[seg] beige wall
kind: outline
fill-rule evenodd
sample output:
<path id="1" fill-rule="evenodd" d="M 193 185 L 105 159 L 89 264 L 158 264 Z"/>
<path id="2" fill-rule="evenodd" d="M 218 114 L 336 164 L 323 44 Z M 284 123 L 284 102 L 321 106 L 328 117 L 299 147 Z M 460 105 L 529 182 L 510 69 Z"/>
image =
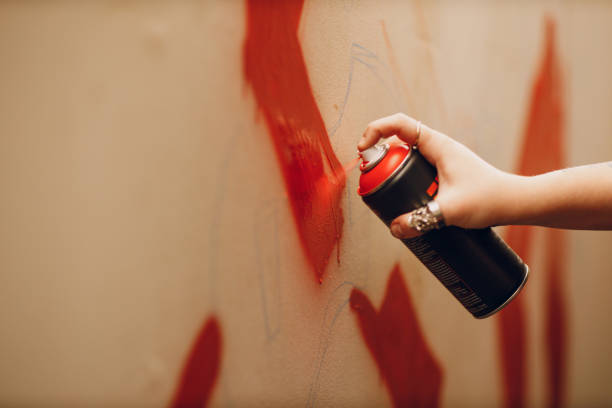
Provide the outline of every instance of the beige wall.
<path id="1" fill-rule="evenodd" d="M 350 172 L 342 205 L 345 217 L 338 264 L 333 254 L 321 286 L 315 281 L 301 249 L 273 146 L 242 73 L 245 8 L 240 1 L 109 2 L 0 2 L 0 404 L 164 406 L 170 401 L 192 340 L 208 315 L 217 315 L 223 335 L 221 369 L 210 402 L 218 406 L 251 404 L 336 406 L 383 405 L 392 403 L 346 302 L 354 285 L 362 289 L 379 308 L 391 266 L 399 261 L 424 334 L 443 371 L 442 406 L 501 406 L 502 390 L 496 319 L 474 320 L 363 205 L 356 193 L 357 171 Z M 314 96 L 341 164 L 355 157 L 355 143 L 368 121 L 401 110 L 459 139 L 498 167 L 515 169 L 533 81 L 543 47 L 545 15 L 555 20 L 565 92 L 567 164 L 572 165 L 608 160 L 612 157 L 612 52 L 612 6 L 605 2 L 417 2 L 306 1 L 298 30 Z M 567 405 L 584 406 L 612 403 L 608 380 L 612 374 L 610 307 L 612 233 L 608 232 L 569 232 L 566 289 L 569 310 Z M 529 406 L 541 406 L 546 400 L 542 297 L 545 281 L 537 269 L 542 257 L 535 255 L 527 294 Z M 353 43 L 373 52 L 372 68 L 355 61 Z"/>

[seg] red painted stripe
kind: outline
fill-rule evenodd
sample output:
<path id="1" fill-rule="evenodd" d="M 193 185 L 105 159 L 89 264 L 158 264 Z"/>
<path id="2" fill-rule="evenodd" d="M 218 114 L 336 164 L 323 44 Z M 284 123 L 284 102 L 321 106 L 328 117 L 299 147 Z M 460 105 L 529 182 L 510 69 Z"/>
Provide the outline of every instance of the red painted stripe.
<path id="1" fill-rule="evenodd" d="M 419 325 L 412 301 L 398 265 L 396 265 L 390 275 L 381 307 L 377 312 L 365 293 L 357 289 L 352 290 L 350 301 L 351 307 L 357 316 L 362 335 L 375 361 L 395 407 L 434 407 L 439 405 L 443 378 L 443 371 L 431 350 Z"/>
<path id="2" fill-rule="evenodd" d="M 174 408 L 201 408 L 206 407 L 209 401 L 217 379 L 220 367 L 222 342 L 220 327 L 216 317 L 210 317 L 205 323 L 197 336 L 186 360 L 181 377 L 170 406 Z"/>
<path id="3" fill-rule="evenodd" d="M 247 31 L 243 52 L 244 77 L 252 89 L 259 109 L 266 123 L 284 179 L 302 247 L 317 279 L 321 281 L 331 253 L 340 240 L 343 224 L 343 214 L 340 206 L 341 194 L 345 184 L 345 173 L 331 147 L 326 129 L 313 95 L 297 32 L 304 0 L 281 1 L 267 0 L 248 0 L 246 14 Z"/>
<path id="4" fill-rule="evenodd" d="M 535 175 L 564 167 L 565 148 L 563 136 L 564 112 L 563 92 L 558 59 L 555 49 L 555 26 L 553 21 L 547 19 L 544 52 L 541 66 L 533 85 L 530 107 L 520 156 L 518 172 L 524 175 Z M 546 275 L 547 285 L 543 298 L 545 303 L 546 321 L 545 349 L 547 353 L 547 377 L 549 406 L 557 407 L 563 404 L 566 374 L 567 344 L 567 306 L 563 295 L 564 279 L 564 268 L 568 261 L 565 246 L 565 232 L 558 230 L 546 230 L 545 238 L 546 242 L 544 271 Z M 525 320 L 523 293 L 499 315 L 499 328 L 504 384 L 504 399 L 506 407 L 521 407 L 526 405 L 527 364 L 526 359 L 526 320 Z M 534 230 L 530 227 L 513 226 L 508 229 L 507 242 L 529 265 L 531 258 L 530 246 Z"/>

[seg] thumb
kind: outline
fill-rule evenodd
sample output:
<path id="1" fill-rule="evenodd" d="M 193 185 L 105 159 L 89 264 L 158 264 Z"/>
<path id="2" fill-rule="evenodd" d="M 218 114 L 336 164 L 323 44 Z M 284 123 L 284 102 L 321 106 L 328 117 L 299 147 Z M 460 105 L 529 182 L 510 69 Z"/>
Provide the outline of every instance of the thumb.
<path id="1" fill-rule="evenodd" d="M 407 239 L 415 237 L 421 234 L 409 224 L 409 219 L 410 215 L 407 213 L 400 216 L 393 220 L 390 226 L 390 230 L 392 235 L 396 238 L 401 239 Z"/>
<path id="2" fill-rule="evenodd" d="M 448 224 L 437 196 L 435 200 L 429 201 L 426 206 L 401 215 L 392 221 L 390 225 L 391 232 L 396 238 L 403 239 L 413 238 L 432 228 L 436 229 Z M 420 232 L 414 227 L 422 227 Z M 439 225 L 432 225 L 429 223 L 437 224 Z"/>

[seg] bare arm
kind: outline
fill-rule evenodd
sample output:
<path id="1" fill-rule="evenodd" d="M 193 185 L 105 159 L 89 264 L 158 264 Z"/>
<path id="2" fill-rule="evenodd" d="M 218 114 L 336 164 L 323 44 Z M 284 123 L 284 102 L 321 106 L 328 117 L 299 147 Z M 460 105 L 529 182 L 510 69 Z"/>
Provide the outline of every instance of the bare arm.
<path id="1" fill-rule="evenodd" d="M 576 229 L 612 229 L 612 163 L 604 163 L 567 169 L 530 177 L 518 176 L 501 171 L 487 163 L 466 147 L 447 136 L 423 125 L 418 145 L 420 153 L 437 168 L 440 181 L 439 193 L 436 198 L 447 224 L 468 228 L 481 228 L 494 225 L 524 224 Z M 416 140 L 416 120 L 402 114 L 397 114 L 371 122 L 358 145 L 359 151 L 374 145 L 379 139 L 395 135 L 409 144 L 414 144 Z M 408 226 L 407 215 L 402 215 L 391 224 L 393 235 L 403 238 L 416 235 L 416 231 Z"/>
<path id="2" fill-rule="evenodd" d="M 572 229 L 612 229 L 612 162 L 608 162 L 566 169 L 531 177 L 520 177 L 516 176 L 517 180 L 512 190 L 516 194 L 524 198 L 524 202 L 519 202 L 514 206 L 508 206 L 500 217 L 499 224 L 529 224 Z"/>

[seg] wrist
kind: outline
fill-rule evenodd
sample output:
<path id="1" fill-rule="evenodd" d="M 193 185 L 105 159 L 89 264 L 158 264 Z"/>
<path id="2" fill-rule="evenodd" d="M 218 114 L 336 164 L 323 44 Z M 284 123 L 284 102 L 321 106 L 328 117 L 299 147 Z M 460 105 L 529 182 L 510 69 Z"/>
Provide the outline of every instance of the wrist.
<path id="1" fill-rule="evenodd" d="M 533 194 L 530 190 L 532 189 L 532 177 L 523 176 L 502 172 L 498 189 L 499 192 L 494 199 L 496 203 L 493 210 L 493 225 L 518 225 L 527 223 L 530 215 L 530 211 L 533 210 Z"/>

